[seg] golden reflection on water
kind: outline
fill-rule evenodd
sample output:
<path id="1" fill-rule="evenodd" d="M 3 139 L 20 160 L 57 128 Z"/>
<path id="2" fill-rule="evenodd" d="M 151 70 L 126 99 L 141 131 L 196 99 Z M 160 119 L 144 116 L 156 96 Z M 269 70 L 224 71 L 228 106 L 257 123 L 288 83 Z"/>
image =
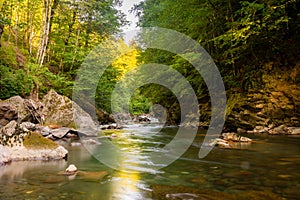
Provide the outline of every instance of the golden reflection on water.
<path id="1" fill-rule="evenodd" d="M 142 198 L 139 190 L 137 187 L 138 183 L 139 184 L 141 177 L 140 178 L 140 173 L 127 172 L 123 171 L 119 171 L 115 173 L 116 177 L 119 177 L 118 180 L 114 180 L 112 184 L 112 188 L 113 194 L 116 194 L 113 197 L 113 199 L 131 200 L 134 199 L 140 199 Z"/>
<path id="2" fill-rule="evenodd" d="M 118 199 L 127 200 L 144 199 L 143 195 L 141 194 L 141 190 L 137 187 L 141 182 L 141 175 L 138 170 L 130 169 L 128 168 L 133 168 L 137 169 L 140 167 L 137 161 L 140 156 L 142 150 L 140 145 L 132 141 L 128 141 L 126 136 L 125 138 L 119 138 L 119 141 L 127 140 L 126 142 L 122 143 L 121 147 L 122 151 L 122 156 L 119 157 L 120 168 L 114 173 L 114 177 L 119 177 L 114 179 L 111 184 L 112 190 L 113 195 L 112 199 L 120 200 Z"/>

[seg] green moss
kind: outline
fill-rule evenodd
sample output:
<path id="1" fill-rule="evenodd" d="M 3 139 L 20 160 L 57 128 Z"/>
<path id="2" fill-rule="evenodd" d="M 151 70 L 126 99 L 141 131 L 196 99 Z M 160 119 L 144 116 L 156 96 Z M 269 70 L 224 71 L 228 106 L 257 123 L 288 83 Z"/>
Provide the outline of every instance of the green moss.
<path id="1" fill-rule="evenodd" d="M 116 129 L 111 129 L 107 130 L 102 130 L 102 133 L 106 134 L 104 135 L 109 135 L 114 133 L 115 134 L 124 133 L 125 131 L 124 130 Z"/>
<path id="2" fill-rule="evenodd" d="M 24 143 L 23 143 L 26 148 L 35 149 L 54 149 L 58 147 L 58 144 L 57 144 L 51 140 L 43 137 L 43 136 L 38 133 L 34 132 L 30 132 L 24 139 Z"/>
<path id="3" fill-rule="evenodd" d="M 240 105 L 243 101 L 243 99 L 240 94 L 233 94 L 229 95 L 229 97 L 227 101 L 226 110 L 226 117 L 230 115 L 231 114 L 233 109 L 238 105 Z"/>

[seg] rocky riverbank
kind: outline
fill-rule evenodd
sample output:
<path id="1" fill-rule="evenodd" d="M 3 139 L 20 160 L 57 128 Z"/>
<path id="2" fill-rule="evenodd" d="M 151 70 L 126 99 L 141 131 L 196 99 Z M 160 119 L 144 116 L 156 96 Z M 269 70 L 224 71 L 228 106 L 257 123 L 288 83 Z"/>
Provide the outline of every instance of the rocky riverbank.
<path id="1" fill-rule="evenodd" d="M 264 75 L 265 88 L 262 90 L 252 90 L 244 96 L 238 95 L 232 95 L 233 98 L 230 99 L 234 105 L 226 121 L 226 128 L 235 131 L 246 133 L 255 133 L 275 135 L 296 135 L 300 134 L 300 94 L 299 85 L 298 85 L 287 80 L 287 77 L 283 76 L 275 76 Z"/>
<path id="2" fill-rule="evenodd" d="M 255 134 L 282 135 L 300 135 L 300 85 L 290 73 L 281 71 L 270 73 L 266 70 L 264 73 L 260 88 L 253 89 L 249 89 L 246 91 L 237 91 L 227 90 L 227 101 L 226 118 L 224 130 L 225 132 L 229 132 Z M 199 126 L 205 129 L 209 127 L 211 113 L 210 106 L 210 98 L 208 95 L 204 95 L 199 98 L 200 118 L 200 123 L 184 124 L 187 126 Z M 299 68 L 299 63 L 291 72 L 295 74 Z"/>
<path id="3" fill-rule="evenodd" d="M 97 129 L 90 115 L 80 108 L 77 104 L 66 97 L 58 94 L 52 90 L 46 95 L 45 95 L 41 102 L 36 102 L 28 99 L 24 99 L 19 96 L 12 97 L 4 101 L 0 101 L 0 165 L 6 164 L 16 160 L 42 160 L 63 159 L 67 157 L 68 152 L 63 146 L 59 146 L 55 141 L 61 139 L 81 136 L 86 137 L 97 136 Z"/>

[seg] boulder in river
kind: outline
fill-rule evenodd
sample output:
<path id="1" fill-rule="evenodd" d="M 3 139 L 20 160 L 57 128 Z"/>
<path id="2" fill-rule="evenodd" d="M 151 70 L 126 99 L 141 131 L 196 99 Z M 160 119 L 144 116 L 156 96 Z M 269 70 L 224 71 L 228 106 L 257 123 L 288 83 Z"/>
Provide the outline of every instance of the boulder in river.
<path id="1" fill-rule="evenodd" d="M 247 149 L 251 143 L 252 141 L 252 139 L 245 137 L 239 135 L 235 133 L 221 133 L 223 134 L 219 137 L 221 138 L 216 138 L 210 141 L 208 145 L 211 146 L 217 146 L 223 148 L 242 149 Z"/>
<path id="2" fill-rule="evenodd" d="M 145 115 L 141 115 L 137 117 L 137 121 L 140 123 L 150 123 L 151 121 L 149 117 Z"/>
<path id="3" fill-rule="evenodd" d="M 47 95 L 45 95 L 42 101 L 43 105 L 42 113 L 45 118 L 45 125 L 56 124 L 64 127 L 80 129 L 78 130 L 90 136 L 94 136 L 97 135 L 97 129 L 94 122 L 88 113 L 81 108 L 74 102 L 67 97 L 57 94 L 54 90 L 50 90 Z"/>
<path id="4" fill-rule="evenodd" d="M 252 142 L 252 138 L 251 140 L 250 138 L 241 136 L 235 133 L 222 133 L 221 138 L 222 139 L 227 141 L 238 142 Z"/>

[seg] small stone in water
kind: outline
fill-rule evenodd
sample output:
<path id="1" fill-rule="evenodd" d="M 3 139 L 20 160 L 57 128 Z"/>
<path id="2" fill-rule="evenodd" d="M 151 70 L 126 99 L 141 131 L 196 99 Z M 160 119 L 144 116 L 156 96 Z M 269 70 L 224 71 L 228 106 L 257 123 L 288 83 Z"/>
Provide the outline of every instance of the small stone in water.
<path id="1" fill-rule="evenodd" d="M 66 173 L 71 175 L 72 174 L 76 173 L 77 172 L 77 168 L 74 164 L 70 164 L 66 170 L 65 171 Z"/>

